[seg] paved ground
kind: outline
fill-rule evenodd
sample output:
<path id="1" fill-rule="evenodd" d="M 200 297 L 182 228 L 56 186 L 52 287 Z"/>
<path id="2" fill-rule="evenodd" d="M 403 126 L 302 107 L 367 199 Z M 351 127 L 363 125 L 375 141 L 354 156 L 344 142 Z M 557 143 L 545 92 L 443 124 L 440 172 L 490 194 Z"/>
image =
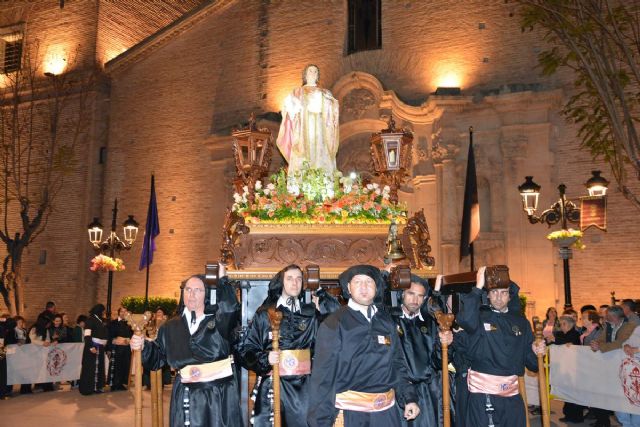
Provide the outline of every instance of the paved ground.
<path id="1" fill-rule="evenodd" d="M 37 392 L 32 395 L 16 395 L 8 400 L 0 400 L 0 426 L 41 426 L 54 425 L 58 427 L 93 427 L 98 426 L 121 427 L 132 427 L 134 420 L 134 404 L 133 395 L 126 391 L 88 396 L 81 396 L 77 390 L 69 390 L 69 386 L 63 386 L 61 390 L 47 393 Z M 567 424 L 559 422 L 558 418 L 562 416 L 562 403 L 553 401 L 552 406 L 552 427 L 569 426 L 590 426 L 593 422 L 578 424 Z M 150 395 L 148 391 L 143 391 L 143 426 L 151 426 L 150 407 Z M 165 426 L 168 426 L 168 414 L 170 390 L 169 386 L 165 386 L 164 400 Z M 541 427 L 540 417 L 531 417 L 531 427 Z M 614 421 L 611 426 L 620 426 Z"/>

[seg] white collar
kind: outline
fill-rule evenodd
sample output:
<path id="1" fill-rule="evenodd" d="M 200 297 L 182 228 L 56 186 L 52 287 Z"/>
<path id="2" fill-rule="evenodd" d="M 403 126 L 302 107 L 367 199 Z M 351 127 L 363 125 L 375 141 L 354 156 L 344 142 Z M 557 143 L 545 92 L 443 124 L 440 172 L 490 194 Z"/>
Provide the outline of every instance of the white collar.
<path id="1" fill-rule="evenodd" d="M 191 335 L 196 332 L 200 324 L 205 318 L 208 315 L 203 313 L 201 316 L 197 316 L 196 319 L 195 324 L 192 324 L 191 319 L 191 312 L 186 306 L 183 311 L 183 316 L 184 314 Z"/>
<path id="2" fill-rule="evenodd" d="M 287 300 L 290 298 L 283 295 L 281 295 L 277 301 L 276 306 L 276 308 L 280 306 L 286 307 L 291 311 L 291 307 Z M 298 298 L 294 298 L 294 307 L 293 312 L 299 312 L 301 308 L 300 307 L 300 302 Z"/>
<path id="3" fill-rule="evenodd" d="M 358 303 L 351 298 L 348 302 L 348 307 L 363 314 L 363 315 L 370 323 L 371 321 L 372 320 L 367 317 L 368 306 L 372 308 L 372 317 L 374 316 L 377 311 L 377 307 L 373 304 L 369 306 L 362 305 Z"/>
<path id="4" fill-rule="evenodd" d="M 401 306 L 402 310 L 402 317 L 408 319 L 413 319 L 417 317 L 418 318 L 422 321 L 424 321 L 424 319 L 420 310 L 418 310 L 418 312 L 414 314 L 409 312 L 404 305 Z"/>

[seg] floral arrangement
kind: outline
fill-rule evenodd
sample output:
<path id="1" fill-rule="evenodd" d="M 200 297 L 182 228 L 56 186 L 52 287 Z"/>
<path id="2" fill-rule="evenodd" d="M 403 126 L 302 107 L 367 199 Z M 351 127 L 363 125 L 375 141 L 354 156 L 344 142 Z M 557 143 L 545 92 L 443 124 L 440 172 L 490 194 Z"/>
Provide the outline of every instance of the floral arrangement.
<path id="1" fill-rule="evenodd" d="M 554 241 L 559 241 L 563 239 L 575 239 L 571 246 L 577 249 L 583 250 L 586 246 L 583 243 L 581 239 L 583 235 L 582 231 L 569 228 L 568 230 L 564 230 L 564 229 L 552 232 L 547 235 L 547 239 Z"/>
<path id="2" fill-rule="evenodd" d="M 407 218 L 407 208 L 401 204 L 394 204 L 389 201 L 390 188 L 386 186 L 382 187 L 376 183 L 364 185 L 356 176 L 343 177 L 339 172 L 332 181 L 333 191 L 327 191 L 327 181 L 322 170 L 306 169 L 302 171 L 303 180 L 298 195 L 289 191 L 286 175 L 283 170 L 272 176 L 268 185 L 264 186 L 260 180 L 255 183 L 253 203 L 249 203 L 250 188 L 244 185 L 242 194 L 235 193 L 232 210 L 245 218 L 245 223 L 296 224 L 389 224 L 393 218 L 398 223 L 405 223 Z M 307 180 L 303 178 L 310 176 L 316 178 Z"/>
<path id="3" fill-rule="evenodd" d="M 112 258 L 106 255 L 100 254 L 92 259 L 90 269 L 92 271 L 114 271 L 116 272 L 125 270 L 125 266 L 122 259 L 118 258 Z"/>

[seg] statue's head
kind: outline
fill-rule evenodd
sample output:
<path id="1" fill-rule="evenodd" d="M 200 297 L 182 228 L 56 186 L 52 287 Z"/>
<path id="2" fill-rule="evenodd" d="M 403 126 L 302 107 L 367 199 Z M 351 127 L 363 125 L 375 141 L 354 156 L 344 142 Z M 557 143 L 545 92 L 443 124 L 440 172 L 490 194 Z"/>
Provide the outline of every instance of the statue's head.
<path id="1" fill-rule="evenodd" d="M 303 71 L 302 76 L 303 85 L 314 85 L 318 83 L 320 78 L 320 71 L 318 66 L 314 64 L 310 64 L 305 67 Z"/>

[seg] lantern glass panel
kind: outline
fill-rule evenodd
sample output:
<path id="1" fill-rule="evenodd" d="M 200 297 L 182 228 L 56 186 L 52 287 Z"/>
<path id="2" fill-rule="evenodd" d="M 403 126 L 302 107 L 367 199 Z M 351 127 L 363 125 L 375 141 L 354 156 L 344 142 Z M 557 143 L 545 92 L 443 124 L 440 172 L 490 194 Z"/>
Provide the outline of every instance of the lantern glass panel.
<path id="1" fill-rule="evenodd" d="M 529 215 L 533 215 L 537 209 L 539 193 L 535 192 L 527 192 L 525 193 L 521 193 L 522 198 L 523 202 L 523 208 L 527 213 Z"/>
<path id="2" fill-rule="evenodd" d="M 88 229 L 89 237 L 91 243 L 95 245 L 97 245 L 101 242 L 103 230 L 101 228 L 97 227 L 93 227 Z"/>
<path id="3" fill-rule="evenodd" d="M 132 245 L 136 239 L 138 231 L 138 227 L 137 227 L 133 225 L 128 225 L 123 228 L 124 234 L 124 240 L 130 245 Z"/>
<path id="4" fill-rule="evenodd" d="M 385 139 L 385 156 L 387 168 L 389 170 L 398 170 L 400 166 L 400 142 L 398 137 L 393 137 L 393 139 Z"/>

